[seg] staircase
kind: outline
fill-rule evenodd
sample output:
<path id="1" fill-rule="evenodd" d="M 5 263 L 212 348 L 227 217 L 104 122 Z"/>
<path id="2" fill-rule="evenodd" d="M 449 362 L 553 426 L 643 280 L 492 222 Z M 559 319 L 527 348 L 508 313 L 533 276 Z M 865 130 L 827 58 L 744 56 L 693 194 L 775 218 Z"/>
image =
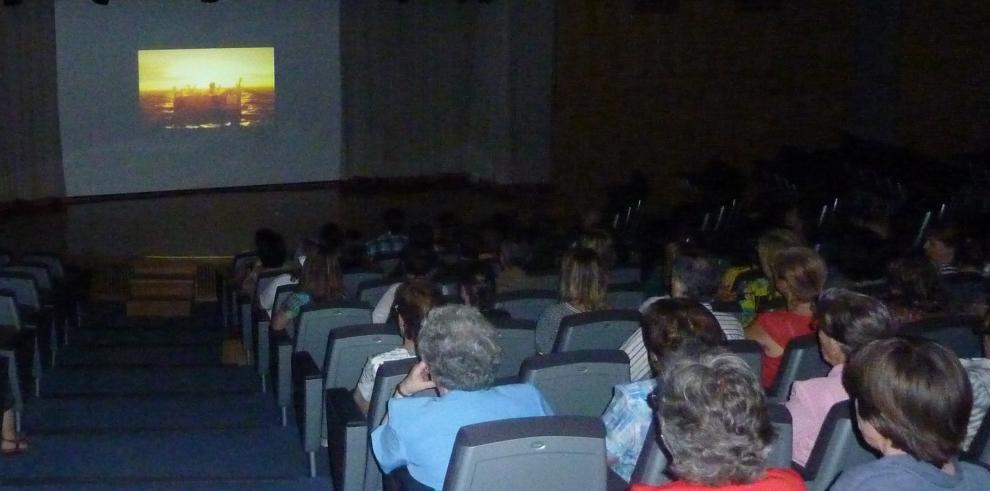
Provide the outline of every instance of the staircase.
<path id="1" fill-rule="evenodd" d="M 42 397 L 27 401 L 22 426 L 33 447 L 25 454 L 0 460 L 0 489 L 49 490 L 331 490 L 325 451 L 320 458 L 321 477 L 309 479 L 307 460 L 294 425 L 282 428 L 272 394 L 259 393 L 260 380 L 252 368 L 221 365 L 221 353 L 224 333 L 216 319 L 216 304 L 193 305 L 190 298 L 183 299 L 189 315 L 185 319 L 134 320 L 131 302 L 87 306 L 84 326 L 72 332 L 70 345 L 61 349 L 57 367 L 42 374 Z M 150 279 L 135 286 L 160 291 L 175 288 L 178 297 L 179 280 Z"/>

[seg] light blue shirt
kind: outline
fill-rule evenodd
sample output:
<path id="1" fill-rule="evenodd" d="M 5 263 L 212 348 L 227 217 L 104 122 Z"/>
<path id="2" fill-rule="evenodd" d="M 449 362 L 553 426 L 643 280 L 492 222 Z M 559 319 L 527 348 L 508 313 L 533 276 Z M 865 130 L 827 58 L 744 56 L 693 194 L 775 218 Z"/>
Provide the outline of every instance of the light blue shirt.
<path id="1" fill-rule="evenodd" d="M 473 424 L 504 419 L 552 415 L 550 407 L 536 388 L 527 384 L 511 384 L 478 391 L 452 391 L 441 397 L 414 397 L 390 400 L 388 407 L 388 421 L 371 433 L 372 448 L 381 467 L 386 473 L 405 465 L 411 476 L 421 483 L 436 489 L 442 489 L 457 432 L 461 427 Z"/>
<path id="2" fill-rule="evenodd" d="M 947 490 L 966 491 L 985 491 L 990 489 L 990 471 L 970 463 L 954 461 L 955 475 L 950 475 L 928 463 L 920 461 L 909 455 L 886 456 L 886 457 L 858 466 L 843 473 L 832 487 L 830 491 L 886 491 L 890 490 L 909 491 L 943 491 Z"/>
<path id="3" fill-rule="evenodd" d="M 657 388 L 657 379 L 647 379 L 641 381 L 615 386 L 613 398 L 602 417 L 606 432 L 605 444 L 608 455 L 615 459 L 612 466 L 614 472 L 628 482 L 634 469 L 645 442 L 647 433 L 653 417 L 653 412 L 647 401 L 648 396 Z"/>

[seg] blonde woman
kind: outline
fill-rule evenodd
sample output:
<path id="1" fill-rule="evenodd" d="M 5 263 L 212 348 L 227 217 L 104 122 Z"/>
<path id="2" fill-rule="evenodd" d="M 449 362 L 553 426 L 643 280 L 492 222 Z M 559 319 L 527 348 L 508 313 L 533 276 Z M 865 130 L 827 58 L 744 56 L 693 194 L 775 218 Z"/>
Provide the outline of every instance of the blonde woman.
<path id="1" fill-rule="evenodd" d="M 608 308 L 606 301 L 606 276 L 600 258 L 595 251 L 585 248 L 576 248 L 565 254 L 562 264 L 560 289 L 561 303 L 548 307 L 539 318 L 535 332 L 537 350 L 541 353 L 548 353 L 552 350 L 560 323 L 563 318 L 574 314 L 602 310 Z"/>

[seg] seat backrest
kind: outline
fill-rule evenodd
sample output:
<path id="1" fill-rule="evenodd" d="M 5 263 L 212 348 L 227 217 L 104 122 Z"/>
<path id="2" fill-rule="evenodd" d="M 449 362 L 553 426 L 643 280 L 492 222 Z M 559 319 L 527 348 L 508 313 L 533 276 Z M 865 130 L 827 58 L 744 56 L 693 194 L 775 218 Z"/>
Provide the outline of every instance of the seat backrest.
<path id="1" fill-rule="evenodd" d="M 64 266 L 59 256 L 51 253 L 42 253 L 32 253 L 23 255 L 21 260 L 25 262 L 44 264 L 53 278 L 61 279 L 65 277 Z"/>
<path id="2" fill-rule="evenodd" d="M 629 383 L 629 359 L 625 352 L 617 350 L 595 350 L 577 351 L 530 357 L 523 363 L 520 373 L 520 381 L 537 387 L 557 415 L 601 416 L 612 397 L 614 386 Z"/>
<path id="3" fill-rule="evenodd" d="M 388 278 L 380 278 L 362 281 L 359 285 L 357 296 L 358 300 L 365 302 L 373 308 L 377 305 L 386 292 L 396 281 Z"/>
<path id="4" fill-rule="evenodd" d="M 774 430 L 774 439 L 771 445 L 770 453 L 767 458 L 767 466 L 773 468 L 790 468 L 792 460 L 793 426 L 791 414 L 787 408 L 781 404 L 770 403 L 767 406 L 769 418 Z"/>
<path id="5" fill-rule="evenodd" d="M 934 317 L 903 325 L 899 331 L 900 334 L 917 336 L 934 341 L 950 349 L 961 358 L 971 358 L 982 357 L 982 337 L 975 332 L 981 325 L 980 317 L 973 315 L 949 315 Z"/>
<path id="6" fill-rule="evenodd" d="M 419 360 L 415 358 L 385 362 L 380 366 L 376 375 L 368 410 L 367 417 L 369 433 L 381 425 L 387 410 L 387 403 L 391 398 L 397 386 Z"/>
<path id="7" fill-rule="evenodd" d="M 27 273 L 12 271 L 0 270 L 0 289 L 7 290 L 15 294 L 17 304 L 20 306 L 25 306 L 36 309 L 41 307 L 40 298 L 36 286 L 36 282 L 33 275 Z"/>
<path id="8" fill-rule="evenodd" d="M 0 290 L 0 326 L 13 326 L 17 331 L 21 330 L 21 325 L 19 313 L 17 307 L 16 294 L 8 290 Z"/>
<path id="9" fill-rule="evenodd" d="M 625 266 L 617 266 L 608 272 L 609 285 L 619 285 L 636 283 L 640 283 L 642 281 L 640 268 L 638 266 L 629 265 Z"/>
<path id="10" fill-rule="evenodd" d="M 291 268 L 279 268 L 281 269 L 272 270 L 259 273 L 255 289 L 256 294 L 259 295 L 278 277 L 285 274 L 292 274 L 295 270 Z"/>
<path id="11" fill-rule="evenodd" d="M 36 286 L 39 291 L 46 291 L 52 289 L 52 281 L 47 266 L 41 263 L 18 262 L 7 265 L 3 267 L 3 271 L 21 272 L 29 274 L 35 279 Z"/>
<path id="12" fill-rule="evenodd" d="M 496 376 L 497 380 L 517 376 L 524 360 L 536 354 L 535 341 L 535 322 L 526 320 L 505 317 L 496 319 L 492 322 L 496 329 L 497 335 L 496 341 L 501 349 L 500 360 Z"/>
<path id="13" fill-rule="evenodd" d="M 341 387 L 349 389 L 353 389 L 357 384 L 366 361 L 373 356 L 402 346 L 403 340 L 396 330 L 395 326 L 383 324 L 364 324 L 337 328 L 330 332 L 327 348 L 326 361 L 324 367 L 324 389 Z"/>
<path id="14" fill-rule="evenodd" d="M 363 282 L 373 280 L 379 280 L 384 277 L 381 272 L 366 270 L 354 270 L 343 273 L 343 284 L 346 298 L 354 300 L 358 299 L 358 291 L 359 285 Z"/>
<path id="15" fill-rule="evenodd" d="M 633 283 L 615 284 L 609 286 L 606 297 L 608 306 L 616 309 L 638 310 L 644 300 L 643 285 L 637 282 Z"/>
<path id="16" fill-rule="evenodd" d="M 9 263 L 13 260 L 13 254 L 8 251 L 4 250 L 0 250 L 0 267 L 1 267 Z"/>
<path id="17" fill-rule="evenodd" d="M 604 443 L 605 429 L 599 417 L 547 416 L 542 417 L 510 419 L 465 426 L 458 431 L 443 487 L 443 491 L 494 491 L 498 490 L 539 491 L 593 489 L 605 489 L 607 472 Z"/>
<path id="18" fill-rule="evenodd" d="M 276 292 L 273 304 L 273 314 L 292 293 L 298 292 L 300 287 L 298 283 L 289 284 L 281 285 L 276 288 Z"/>
<path id="19" fill-rule="evenodd" d="M 558 352 L 599 349 L 619 349 L 622 345 L 640 326 L 641 314 L 636 310 L 612 309 L 574 314 L 562 318 L 553 351 Z"/>
<path id="20" fill-rule="evenodd" d="M 657 437 L 658 428 L 656 418 L 653 418 L 645 437 L 644 444 L 632 473 L 630 482 L 646 484 L 652 486 L 658 486 L 670 482 L 670 478 L 666 475 L 666 470 L 669 464 L 669 460 L 666 450 L 662 448 Z"/>
<path id="21" fill-rule="evenodd" d="M 762 373 L 762 364 L 761 359 L 763 352 L 761 345 L 757 342 L 752 340 L 731 340 L 726 343 L 727 349 L 738 356 L 743 359 L 752 370 L 759 380 Z"/>
<path id="22" fill-rule="evenodd" d="M 355 302 L 338 301 L 333 302 L 310 304 L 303 307 L 300 312 L 294 340 L 294 352 L 309 352 L 317 366 L 324 366 L 325 358 L 328 339 L 331 331 L 344 326 L 366 324 L 371 323 L 371 310 L 366 304 Z"/>
<path id="23" fill-rule="evenodd" d="M 816 334 L 809 334 L 792 338 L 785 348 L 779 372 L 770 393 L 771 398 L 778 400 L 785 400 L 789 394 L 793 382 L 826 376 L 830 368 L 821 357 Z"/>
<path id="24" fill-rule="evenodd" d="M 496 299 L 495 308 L 507 311 L 514 319 L 523 319 L 533 321 L 537 321 L 547 307 L 559 303 L 559 293 L 552 290 L 520 290 L 518 291 L 497 294 Z"/>
<path id="25" fill-rule="evenodd" d="M 802 472 L 804 479 L 809 491 L 826 491 L 841 472 L 856 466 L 877 459 L 858 434 L 852 407 L 848 400 L 833 405 L 826 417 L 806 465 Z"/>

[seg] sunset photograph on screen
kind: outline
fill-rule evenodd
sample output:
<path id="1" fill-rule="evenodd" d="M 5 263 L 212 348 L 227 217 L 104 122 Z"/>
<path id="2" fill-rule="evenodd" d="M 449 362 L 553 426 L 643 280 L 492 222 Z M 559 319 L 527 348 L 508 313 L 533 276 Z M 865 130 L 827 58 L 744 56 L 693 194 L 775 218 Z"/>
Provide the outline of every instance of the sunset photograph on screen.
<path id="1" fill-rule="evenodd" d="M 180 49 L 170 50 L 138 50 L 139 101 L 143 121 L 150 126 L 172 129 L 247 128 L 274 124 L 275 92 L 274 47 L 258 47 L 253 48 Z"/>

